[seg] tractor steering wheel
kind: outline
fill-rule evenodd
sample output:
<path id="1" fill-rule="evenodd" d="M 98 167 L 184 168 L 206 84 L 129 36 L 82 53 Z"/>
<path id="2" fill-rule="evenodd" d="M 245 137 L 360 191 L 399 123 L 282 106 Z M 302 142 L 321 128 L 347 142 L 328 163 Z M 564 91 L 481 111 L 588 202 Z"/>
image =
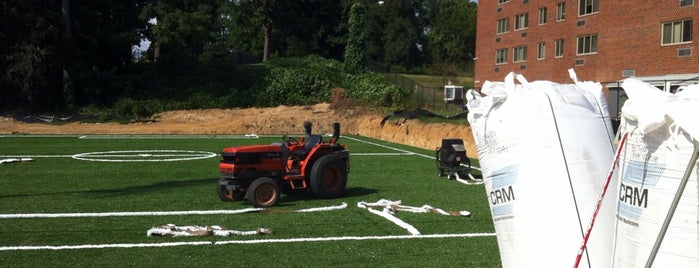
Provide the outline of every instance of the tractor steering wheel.
<path id="1" fill-rule="evenodd" d="M 298 140 L 296 138 L 287 136 L 288 135 L 284 135 L 283 137 L 282 135 L 282 139 L 287 145 L 293 143 L 298 143 Z"/>

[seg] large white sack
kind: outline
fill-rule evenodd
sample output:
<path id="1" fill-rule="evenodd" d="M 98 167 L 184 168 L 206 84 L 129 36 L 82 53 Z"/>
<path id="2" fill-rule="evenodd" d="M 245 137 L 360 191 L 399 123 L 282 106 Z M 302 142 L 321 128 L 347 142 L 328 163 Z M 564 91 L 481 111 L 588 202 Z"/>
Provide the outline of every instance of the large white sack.
<path id="1" fill-rule="evenodd" d="M 575 84 L 559 84 L 547 81 L 528 82 L 521 76 L 510 73 L 503 82 L 486 81 L 481 90 L 482 94 L 472 90 L 468 92 L 469 121 L 477 148 L 487 194 L 496 231 L 503 267 L 568 267 L 573 265 L 609 171 L 615 151 L 613 132 L 606 102 L 600 84 L 591 82 L 578 82 L 571 71 Z M 614 198 L 607 198 L 602 206 L 580 267 L 608 267 L 611 263 L 611 253 L 614 219 Z M 517 78 L 520 84 L 513 82 Z"/>
<path id="2" fill-rule="evenodd" d="M 629 78 L 622 85 L 630 99 L 622 107 L 622 123 L 619 131 L 628 135 L 627 143 L 620 156 L 620 170 L 614 175 L 618 176 L 617 223 L 613 255 L 614 263 L 613 267 L 644 267 L 648 261 L 674 197 L 695 150 L 699 136 L 699 122 L 695 119 L 699 111 L 699 85 L 694 85 L 686 88 L 678 94 L 663 92 L 640 80 Z M 675 212 L 653 263 L 653 267 L 699 267 L 699 188 L 697 184 L 698 168 L 695 164 Z"/>

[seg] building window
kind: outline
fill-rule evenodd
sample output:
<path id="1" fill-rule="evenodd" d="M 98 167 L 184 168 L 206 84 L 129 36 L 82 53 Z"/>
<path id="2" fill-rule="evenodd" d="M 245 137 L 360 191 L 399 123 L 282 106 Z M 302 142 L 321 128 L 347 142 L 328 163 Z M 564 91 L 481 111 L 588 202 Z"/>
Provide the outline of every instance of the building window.
<path id="1" fill-rule="evenodd" d="M 596 34 L 594 35 L 581 36 L 577 38 L 577 55 L 592 54 L 596 53 L 597 51 L 597 43 L 598 37 Z"/>
<path id="2" fill-rule="evenodd" d="M 579 0 L 579 16 L 587 15 L 589 14 L 598 13 L 599 11 L 599 0 Z"/>
<path id="3" fill-rule="evenodd" d="M 505 48 L 503 49 L 496 50 L 496 64 L 503 64 L 507 63 L 508 48 Z"/>
<path id="4" fill-rule="evenodd" d="M 509 18 L 505 18 L 497 21 L 497 34 L 501 34 L 505 33 L 509 31 Z"/>
<path id="5" fill-rule="evenodd" d="M 527 55 L 527 47 L 525 46 L 518 46 L 513 49 L 513 62 L 522 62 L 526 61 Z"/>
<path id="6" fill-rule="evenodd" d="M 695 5 L 694 4 L 694 0 L 680 0 L 680 7 L 691 6 Z"/>
<path id="7" fill-rule="evenodd" d="M 677 21 L 665 23 L 662 26 L 662 45 L 671 45 L 676 44 L 687 43 L 692 41 L 692 19 L 689 20 Z"/>
<path id="8" fill-rule="evenodd" d="M 558 3 L 557 6 L 556 20 L 559 21 L 561 21 L 565 19 L 565 3 Z"/>
<path id="9" fill-rule="evenodd" d="M 542 25 L 547 23 L 547 8 L 544 7 L 539 9 L 539 19 L 538 21 L 539 25 Z"/>
<path id="10" fill-rule="evenodd" d="M 563 57 L 564 49 L 564 40 L 562 39 L 558 39 L 554 41 L 555 45 L 555 50 L 554 57 L 558 58 Z"/>
<path id="11" fill-rule="evenodd" d="M 498 0 L 498 4 L 503 4 L 508 2 L 511 0 Z"/>
<path id="12" fill-rule="evenodd" d="M 528 13 L 523 13 L 515 16 L 515 30 L 519 30 L 528 28 Z"/>
<path id="13" fill-rule="evenodd" d="M 545 59 L 545 48 L 546 46 L 544 42 L 537 44 L 537 58 L 538 60 L 542 60 Z"/>

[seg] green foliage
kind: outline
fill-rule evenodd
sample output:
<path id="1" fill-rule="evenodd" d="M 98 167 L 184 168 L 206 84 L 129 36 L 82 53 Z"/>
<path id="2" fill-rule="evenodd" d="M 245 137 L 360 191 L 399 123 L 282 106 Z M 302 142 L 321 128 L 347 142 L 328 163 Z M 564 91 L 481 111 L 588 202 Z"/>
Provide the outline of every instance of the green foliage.
<path id="1" fill-rule="evenodd" d="M 356 3 L 351 6 L 348 27 L 349 25 L 349 35 L 345 51 L 345 56 L 344 67 L 346 72 L 353 74 L 361 72 L 366 69 L 366 62 L 367 60 L 365 38 L 366 40 L 366 30 L 364 20 L 364 10 L 361 4 Z"/>
<path id="2" fill-rule="evenodd" d="M 273 100 L 257 98 L 258 93 L 269 90 L 290 103 L 306 103 L 298 95 L 321 90 L 316 99 L 322 99 L 328 81 L 331 86 L 341 86 L 346 80 L 344 71 L 354 75 L 365 67 L 382 72 L 413 72 L 434 69 L 438 75 L 453 76 L 466 68 L 475 44 L 475 24 L 476 4 L 459 0 L 384 1 L 382 6 L 373 1 L 320 1 L 316 0 L 276 1 L 244 0 L 236 1 L 214 0 L 200 1 L 178 0 L 131 0 L 127 1 L 48 1 L 7 1 L 0 5 L 0 81 L 0 112 L 59 112 L 79 110 L 81 106 L 108 107 L 123 97 L 138 100 L 152 98 L 166 98 L 186 106 L 200 106 L 204 100 L 213 100 L 210 106 L 228 105 L 241 106 L 255 105 L 260 100 L 272 106 Z M 246 67 L 234 68 L 229 65 L 257 63 L 266 48 L 271 58 L 294 56 L 297 63 L 316 64 L 273 73 L 283 81 L 272 80 L 267 76 L 273 68 L 264 65 L 262 76 L 246 77 Z M 152 60 L 157 46 L 160 54 L 152 68 L 134 67 L 132 49 L 143 39 L 149 39 L 152 45 L 147 54 Z M 310 90 L 290 77 L 301 72 L 308 75 Z M 187 100 L 199 91 L 212 93 L 209 97 L 198 96 L 192 101 Z M 342 61 L 342 64 L 316 59 L 307 55 Z M 295 87 L 304 87 L 301 93 L 287 92 Z M 224 64 L 224 73 L 210 64 Z M 245 98 L 237 98 L 232 94 L 242 94 Z"/>
<path id="3" fill-rule="evenodd" d="M 396 108 L 401 106 L 406 98 L 409 94 L 408 90 L 397 86 L 388 82 L 379 74 L 367 72 L 354 75 L 348 75 L 345 84 L 351 89 L 347 92 L 349 97 L 361 103 L 372 106 L 389 107 Z"/>
<path id="4" fill-rule="evenodd" d="M 424 64 L 426 48 L 429 48 L 424 35 L 429 30 L 423 27 L 422 17 L 425 13 L 423 10 L 424 2 L 430 1 L 384 1 L 383 5 L 371 4 L 367 5 L 366 19 L 367 27 L 367 52 L 370 61 L 376 62 L 384 66 L 383 72 L 388 71 L 389 66 L 400 65 L 406 68 L 412 68 Z"/>
<path id="5" fill-rule="evenodd" d="M 330 93 L 330 81 L 324 76 L 311 72 L 313 70 L 294 69 L 279 67 L 271 68 L 270 74 L 267 78 L 267 88 L 256 96 L 258 100 L 257 104 L 263 106 L 275 106 L 279 104 L 290 105 L 307 105 L 327 101 Z"/>
<path id="6" fill-rule="evenodd" d="M 440 74 L 451 74 L 458 73 L 459 69 L 466 68 L 468 64 L 473 62 L 473 58 L 475 54 L 477 10 L 477 4 L 469 1 L 453 0 L 446 0 L 437 2 L 428 8 L 427 16 L 429 23 L 430 31 L 427 36 L 430 46 L 430 55 L 432 64 L 438 69 L 444 70 Z"/>
<path id="7" fill-rule="evenodd" d="M 206 4 L 195 1 L 161 1 L 154 1 L 145 6 L 140 16 L 142 20 L 146 21 L 152 18 L 157 18 L 157 23 L 152 27 L 153 39 L 168 48 L 161 52 L 164 54 L 181 53 L 192 58 L 198 58 L 208 44 L 216 41 L 215 34 L 218 30 L 217 21 L 219 17 L 218 10 L 219 1 L 210 1 Z"/>

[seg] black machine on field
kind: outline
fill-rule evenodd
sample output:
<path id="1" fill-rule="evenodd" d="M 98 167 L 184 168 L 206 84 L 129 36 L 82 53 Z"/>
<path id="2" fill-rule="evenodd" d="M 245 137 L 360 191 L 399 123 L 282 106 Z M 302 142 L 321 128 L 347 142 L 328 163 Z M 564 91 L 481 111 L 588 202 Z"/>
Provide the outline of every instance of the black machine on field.
<path id="1" fill-rule="evenodd" d="M 470 160 L 466 155 L 466 151 L 463 140 L 459 139 L 442 139 L 441 147 L 436 147 L 436 164 L 438 171 L 438 175 L 441 177 L 447 176 L 448 179 L 467 179 L 471 169 L 471 164 Z"/>
<path id="2" fill-rule="evenodd" d="M 234 201 L 241 200 L 247 195 L 248 200 L 256 207 L 268 207 L 276 204 L 281 192 L 302 191 L 309 191 L 321 198 L 336 198 L 344 195 L 349 172 L 350 154 L 347 146 L 339 143 L 340 129 L 339 123 L 333 123 L 333 134 L 329 141 L 323 141 L 323 136 L 312 134 L 312 124 L 304 121 L 305 136 L 298 139 L 286 136 L 282 138 L 283 142 L 276 142 L 269 145 L 253 145 L 224 148 L 221 154 L 222 158 L 218 167 L 221 175 L 217 188 L 218 197 L 223 201 Z"/>

